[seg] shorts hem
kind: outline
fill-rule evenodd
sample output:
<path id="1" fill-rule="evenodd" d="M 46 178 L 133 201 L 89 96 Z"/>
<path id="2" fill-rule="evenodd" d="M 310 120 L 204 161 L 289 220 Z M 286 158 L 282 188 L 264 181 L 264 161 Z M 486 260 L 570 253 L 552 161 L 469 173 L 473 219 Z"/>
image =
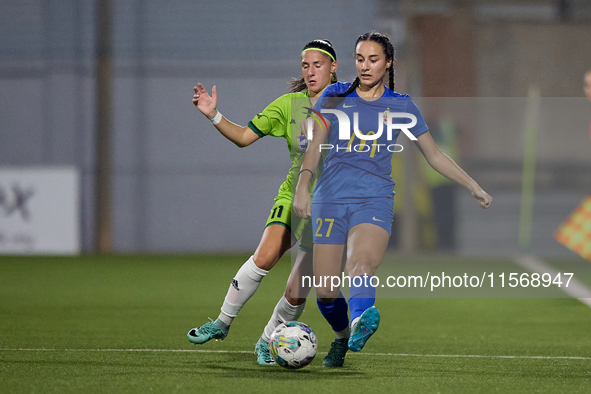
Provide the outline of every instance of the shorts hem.
<path id="1" fill-rule="evenodd" d="M 313 247 L 311 248 L 307 246 L 300 245 L 298 249 L 308 253 L 312 253 L 313 251 Z"/>
<path id="2" fill-rule="evenodd" d="M 336 242 L 331 240 L 330 242 L 316 242 L 315 240 L 314 244 L 329 245 L 344 245 L 346 244 L 346 240 L 341 241 L 343 242 L 336 241 Z"/>
<path id="3" fill-rule="evenodd" d="M 291 234 L 291 227 L 285 223 L 280 221 L 274 221 L 267 223 L 265 227 L 266 228 L 271 225 L 281 225 L 288 229 L 290 232 Z"/>

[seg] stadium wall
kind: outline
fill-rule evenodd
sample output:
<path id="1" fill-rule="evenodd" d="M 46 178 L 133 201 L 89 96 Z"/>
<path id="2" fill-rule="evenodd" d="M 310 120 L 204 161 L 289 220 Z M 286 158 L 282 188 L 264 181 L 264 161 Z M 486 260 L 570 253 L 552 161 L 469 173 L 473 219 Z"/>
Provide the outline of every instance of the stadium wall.
<path id="1" fill-rule="evenodd" d="M 259 1 L 246 8 L 233 2 L 144 2 L 138 0 L 114 3 L 113 50 L 113 240 L 115 252 L 210 252 L 254 249 L 278 186 L 286 175 L 289 164 L 284 141 L 267 137 L 242 151 L 219 135 L 191 104 L 192 88 L 198 80 L 209 88 L 217 84 L 220 111 L 239 124 L 245 124 L 276 97 L 288 90 L 285 83 L 300 72 L 296 56 L 306 42 L 318 37 L 330 39 L 338 50 L 340 80 L 351 80 L 355 74 L 350 47 L 358 35 L 375 27 L 388 33 L 405 31 L 403 13 L 390 20 L 394 2 L 323 1 L 317 2 Z M 82 188 L 81 207 L 82 250 L 91 251 L 93 241 L 95 92 L 94 85 L 95 49 L 95 0 L 71 2 L 33 0 L 14 2 L 0 1 L 0 166 L 39 166 L 74 165 L 79 169 Z M 534 79 L 542 82 L 542 95 L 581 96 L 582 73 L 591 63 L 590 55 L 580 50 L 582 37 L 591 36 L 590 25 L 479 22 L 477 38 L 478 90 L 479 96 L 521 96 Z M 495 182 L 495 188 L 518 198 L 521 146 L 498 152 L 492 149 L 489 128 L 476 128 L 474 150 L 469 153 L 476 175 L 495 180 L 495 170 L 511 161 L 515 163 Z M 589 131 L 573 127 L 561 130 L 560 139 L 549 129 L 541 144 L 539 161 L 554 169 L 565 163 L 582 169 L 589 165 L 586 142 L 553 148 L 563 140 L 578 140 Z M 416 81 L 411 36 L 401 43 L 394 39 L 400 49 L 396 85 L 415 96 L 420 96 L 420 80 Z M 566 186 L 576 196 L 558 200 L 563 212 L 589 185 L 584 183 Z M 461 217 L 461 238 L 479 223 L 477 217 Z M 318 19 L 313 24 L 293 15 L 312 11 Z M 515 137 L 510 129 L 494 130 L 499 140 Z"/>

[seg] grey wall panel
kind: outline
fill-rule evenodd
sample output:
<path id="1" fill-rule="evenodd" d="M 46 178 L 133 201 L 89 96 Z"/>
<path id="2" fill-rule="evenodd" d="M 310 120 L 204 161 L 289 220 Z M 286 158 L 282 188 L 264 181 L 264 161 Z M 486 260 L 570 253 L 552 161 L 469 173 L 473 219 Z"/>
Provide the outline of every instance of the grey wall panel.
<path id="1" fill-rule="evenodd" d="M 234 176 L 230 175 L 222 176 L 200 175 L 194 176 L 168 175 L 151 177 L 149 187 L 149 196 L 146 208 L 148 212 L 146 227 L 148 243 L 146 250 L 172 252 L 254 250 L 260 238 L 278 186 L 282 180 L 280 176 Z"/>
<path id="2" fill-rule="evenodd" d="M 48 114 L 45 104 L 49 93 L 45 80 L 37 79 L 6 79 L 0 80 L 0 106 L 2 113 L 0 117 L 0 164 L 20 166 L 50 164 L 46 161 Z"/>
<path id="3" fill-rule="evenodd" d="M 79 124 L 79 117 L 82 104 L 79 100 L 78 92 L 80 92 L 79 79 L 78 75 L 68 74 L 53 74 L 47 77 L 47 95 L 41 104 L 47 112 L 46 113 L 48 126 L 46 132 L 48 136 L 49 145 L 44 148 L 47 149 L 47 159 L 54 164 L 69 164 L 78 162 L 77 140 L 81 130 L 78 130 Z M 34 94 L 30 99 L 32 104 L 36 102 Z M 32 111 L 35 106 L 31 106 Z"/>
<path id="4" fill-rule="evenodd" d="M 139 151 L 142 147 L 138 140 L 138 135 L 144 135 L 146 121 L 141 117 L 146 115 L 146 111 L 142 109 L 145 104 L 145 97 L 142 97 L 146 90 L 141 88 L 145 84 L 143 79 L 132 77 L 119 77 L 114 79 L 113 86 L 113 96 L 112 117 L 113 131 L 112 140 L 113 170 L 118 173 L 130 175 L 137 170 L 138 164 Z"/>
<path id="5" fill-rule="evenodd" d="M 132 253 L 140 250 L 140 241 L 138 231 L 138 220 L 145 216 L 141 213 L 146 209 L 138 203 L 143 200 L 137 195 L 139 189 L 137 186 L 138 178 L 136 174 L 132 173 L 118 173 L 112 178 L 113 191 L 112 198 L 113 238 L 113 246 L 115 250 L 125 253 Z"/>

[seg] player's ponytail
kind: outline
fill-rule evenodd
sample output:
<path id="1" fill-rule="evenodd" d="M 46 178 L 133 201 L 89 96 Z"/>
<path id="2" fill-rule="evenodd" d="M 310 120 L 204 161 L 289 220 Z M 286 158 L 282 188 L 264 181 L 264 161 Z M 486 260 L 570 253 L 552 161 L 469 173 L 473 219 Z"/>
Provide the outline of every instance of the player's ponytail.
<path id="1" fill-rule="evenodd" d="M 314 40 L 305 45 L 303 51 L 310 49 L 317 49 L 321 50 L 327 58 L 334 62 L 337 58 L 335 49 L 333 48 L 332 43 L 328 40 Z M 290 93 L 304 91 L 308 88 L 303 77 L 299 78 L 300 79 L 295 78 L 287 84 L 291 86 Z M 331 74 L 331 83 L 336 83 L 338 79 L 335 72 Z"/>

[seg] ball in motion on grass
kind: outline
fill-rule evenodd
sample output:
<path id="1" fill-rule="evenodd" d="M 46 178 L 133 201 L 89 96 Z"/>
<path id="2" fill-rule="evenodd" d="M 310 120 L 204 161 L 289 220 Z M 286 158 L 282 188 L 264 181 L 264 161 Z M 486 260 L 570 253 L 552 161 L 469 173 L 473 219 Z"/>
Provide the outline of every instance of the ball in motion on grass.
<path id="1" fill-rule="evenodd" d="M 295 321 L 290 321 L 279 325 L 272 334 L 269 342 L 270 352 L 277 364 L 289 369 L 298 369 L 307 365 L 314 359 L 317 349 L 317 340 L 315 335 L 311 328 L 303 323 Z"/>

